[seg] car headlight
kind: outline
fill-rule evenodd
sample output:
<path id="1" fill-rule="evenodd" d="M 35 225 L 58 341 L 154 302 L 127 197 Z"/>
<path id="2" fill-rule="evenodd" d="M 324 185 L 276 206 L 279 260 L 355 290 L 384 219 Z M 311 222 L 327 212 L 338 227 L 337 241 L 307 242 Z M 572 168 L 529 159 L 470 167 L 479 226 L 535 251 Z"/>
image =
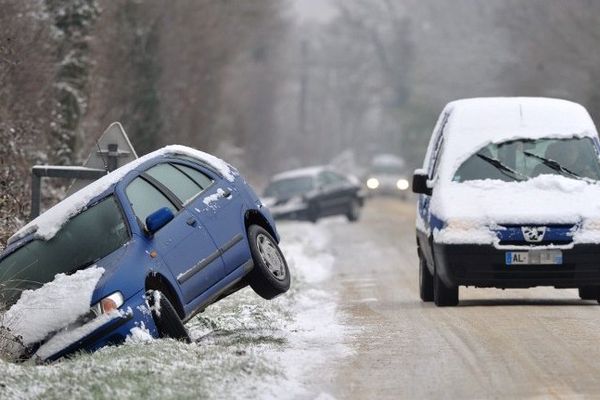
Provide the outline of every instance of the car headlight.
<path id="1" fill-rule="evenodd" d="M 409 188 L 409 184 L 408 180 L 404 179 L 399 179 L 396 184 L 397 188 L 402 191 L 406 190 Z"/>
<path id="2" fill-rule="evenodd" d="M 98 316 L 102 314 L 106 314 L 116 310 L 123 305 L 124 301 L 123 296 L 120 292 L 115 292 L 110 295 L 102 299 L 97 303 L 91 307 L 92 311 Z"/>
<path id="3" fill-rule="evenodd" d="M 368 188 L 373 190 L 378 188 L 380 184 L 378 179 L 376 178 L 369 178 L 366 183 Z"/>

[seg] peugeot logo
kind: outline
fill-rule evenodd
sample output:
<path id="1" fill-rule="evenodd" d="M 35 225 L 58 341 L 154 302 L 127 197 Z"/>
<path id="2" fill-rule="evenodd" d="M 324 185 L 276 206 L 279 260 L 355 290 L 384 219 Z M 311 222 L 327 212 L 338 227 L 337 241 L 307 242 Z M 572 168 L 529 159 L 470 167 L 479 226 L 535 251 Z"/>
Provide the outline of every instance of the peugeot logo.
<path id="1" fill-rule="evenodd" d="M 534 243 L 538 243 L 543 241 L 546 230 L 545 226 L 532 227 L 524 226 L 521 229 L 524 238 L 526 242 Z"/>

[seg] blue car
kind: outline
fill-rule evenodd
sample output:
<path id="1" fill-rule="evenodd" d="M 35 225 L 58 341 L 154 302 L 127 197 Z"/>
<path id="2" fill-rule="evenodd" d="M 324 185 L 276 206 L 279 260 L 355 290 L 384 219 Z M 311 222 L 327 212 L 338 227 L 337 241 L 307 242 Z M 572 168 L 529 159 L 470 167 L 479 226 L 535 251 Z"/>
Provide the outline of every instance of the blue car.
<path id="1" fill-rule="evenodd" d="M 79 350 L 93 351 L 107 345 L 122 343 L 134 328 L 144 329 L 154 337 L 168 337 L 189 340 L 184 323 L 211 304 L 248 285 L 262 298 L 271 299 L 287 291 L 290 286 L 290 275 L 286 261 L 278 246 L 279 236 L 269 211 L 235 169 L 215 157 L 183 146 L 168 146 L 122 167 L 91 184 L 46 212 L 15 234 L 0 258 L 0 303 L 7 308 L 23 306 L 18 303 L 29 301 L 39 287 L 95 269 L 101 272 L 84 308 L 87 312 L 76 315 L 68 325 L 44 334 L 43 338 L 26 333 L 15 339 L 31 338 L 27 343 L 21 343 L 24 356 L 36 356 L 43 360 L 54 360 Z"/>
<path id="2" fill-rule="evenodd" d="M 416 223 L 417 254 L 419 258 L 420 296 L 425 303 L 432 301 L 438 306 L 456 306 L 459 302 L 459 287 L 526 288 L 540 286 L 578 289 L 580 299 L 600 301 L 600 209 L 597 202 L 600 197 L 600 142 L 595 125 L 585 108 L 569 101 L 541 98 L 484 98 L 459 100 L 448 104 L 442 113 L 433 132 L 422 169 L 415 171 L 412 188 L 419 196 Z"/>

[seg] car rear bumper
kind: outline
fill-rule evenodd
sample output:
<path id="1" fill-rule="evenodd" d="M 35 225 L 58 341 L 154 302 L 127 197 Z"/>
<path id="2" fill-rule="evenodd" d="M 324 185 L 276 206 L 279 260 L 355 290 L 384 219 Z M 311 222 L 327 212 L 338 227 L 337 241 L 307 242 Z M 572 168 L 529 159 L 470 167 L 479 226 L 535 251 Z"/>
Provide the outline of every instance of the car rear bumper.
<path id="1" fill-rule="evenodd" d="M 121 344 L 135 327 L 145 327 L 154 338 L 158 336 L 153 319 L 147 305 L 144 290 L 140 292 L 125 302 L 118 312 L 116 312 L 104 322 L 99 317 L 71 330 L 72 334 L 68 336 L 72 339 L 57 351 L 44 350 L 44 346 L 47 346 L 54 338 L 52 338 L 38 349 L 36 354 L 41 361 L 53 361 L 79 351 L 86 351 L 91 352 L 108 345 Z"/>
<path id="2" fill-rule="evenodd" d="M 436 266 L 439 275 L 443 282 L 448 285 L 507 288 L 524 288 L 538 286 L 552 286 L 560 288 L 574 288 L 582 286 L 600 285 L 600 245 L 576 245 L 571 249 L 562 249 L 563 265 L 506 265 L 506 250 L 501 250 L 485 245 L 451 245 L 434 243 L 433 248 Z"/>

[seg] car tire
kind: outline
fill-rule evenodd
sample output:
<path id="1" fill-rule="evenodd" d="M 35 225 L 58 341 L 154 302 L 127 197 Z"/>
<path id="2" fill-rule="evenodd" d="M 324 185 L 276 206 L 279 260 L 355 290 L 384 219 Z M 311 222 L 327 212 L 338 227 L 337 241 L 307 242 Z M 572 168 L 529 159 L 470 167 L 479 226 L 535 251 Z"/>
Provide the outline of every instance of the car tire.
<path id="1" fill-rule="evenodd" d="M 600 287 L 596 286 L 585 286 L 578 289 L 579 293 L 579 297 L 583 300 L 595 300 L 600 301 Z"/>
<path id="2" fill-rule="evenodd" d="M 422 256 L 419 251 L 419 283 L 420 297 L 423 302 L 430 302 L 434 301 L 434 278 L 427 267 L 426 262 Z"/>
<path id="3" fill-rule="evenodd" d="M 248 229 L 248 239 L 254 264 L 254 269 L 248 274 L 248 281 L 253 290 L 260 296 L 268 300 L 284 293 L 290 288 L 291 280 L 288 265 L 277 243 L 271 235 L 263 228 L 257 225 L 251 225 Z"/>
<path id="4" fill-rule="evenodd" d="M 358 200 L 354 199 L 349 203 L 348 210 L 346 214 L 347 219 L 351 222 L 355 222 L 359 220 L 361 210 L 361 206 Z"/>
<path id="5" fill-rule="evenodd" d="M 315 205 L 309 205 L 308 212 L 308 221 L 314 223 L 318 222 L 319 218 L 319 211 L 317 206 Z"/>
<path id="6" fill-rule="evenodd" d="M 434 303 L 439 307 L 454 306 L 458 305 L 459 299 L 459 290 L 458 286 L 448 287 L 445 284 L 441 279 L 437 273 L 437 269 L 436 269 L 433 281 L 434 290 Z"/>
<path id="7" fill-rule="evenodd" d="M 190 336 L 181 319 L 170 301 L 161 291 L 155 290 L 148 292 L 148 302 L 150 306 L 152 316 L 154 321 L 160 338 L 171 338 L 189 343 L 191 342 Z"/>

